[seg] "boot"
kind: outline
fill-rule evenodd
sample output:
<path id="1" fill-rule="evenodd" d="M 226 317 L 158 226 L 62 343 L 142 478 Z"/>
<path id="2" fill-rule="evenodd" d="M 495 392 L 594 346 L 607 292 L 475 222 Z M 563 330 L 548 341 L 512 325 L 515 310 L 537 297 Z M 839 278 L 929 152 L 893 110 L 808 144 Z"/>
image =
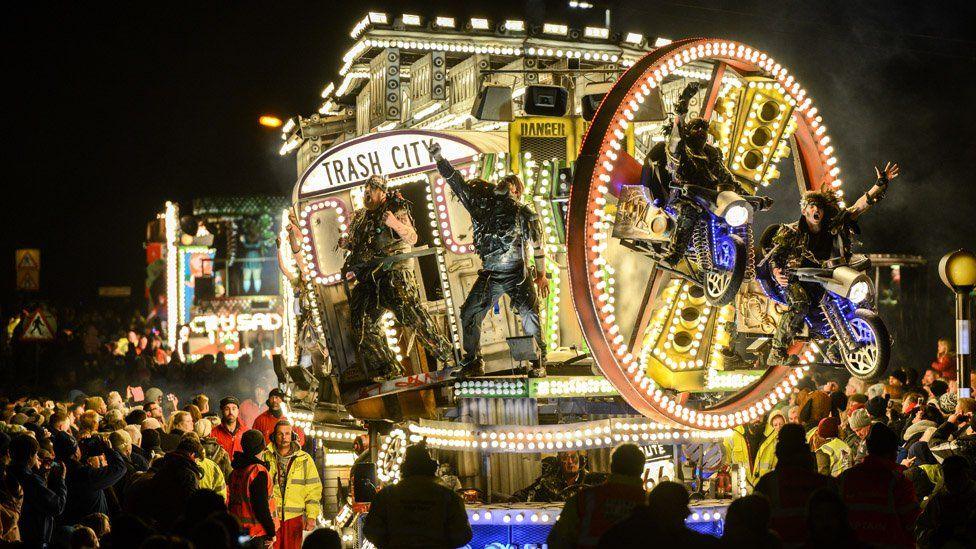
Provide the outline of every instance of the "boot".
<path id="1" fill-rule="evenodd" d="M 461 364 L 461 377 L 479 377 L 484 375 L 484 359 L 480 356 L 475 356 L 473 357 L 468 357 L 463 360 Z"/>
<path id="2" fill-rule="evenodd" d="M 795 355 L 788 355 L 785 348 L 781 347 L 773 346 L 770 351 L 766 361 L 767 366 L 777 365 L 794 366 L 798 363 L 798 357 Z"/>

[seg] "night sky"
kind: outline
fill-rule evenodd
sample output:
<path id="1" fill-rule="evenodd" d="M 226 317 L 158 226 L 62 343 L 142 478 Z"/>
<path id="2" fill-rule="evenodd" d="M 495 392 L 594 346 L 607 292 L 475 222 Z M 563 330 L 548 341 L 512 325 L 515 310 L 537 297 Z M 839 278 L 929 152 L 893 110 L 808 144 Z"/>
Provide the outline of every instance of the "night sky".
<path id="1" fill-rule="evenodd" d="M 321 88 L 336 77 L 341 55 L 352 43 L 347 33 L 367 9 L 453 16 L 523 17 L 527 20 L 602 24 L 602 12 L 570 14 L 563 1 L 479 2 L 242 2 L 80 3 L 26 2 L 8 6 L 2 25 L 5 122 L 0 290 L 5 305 L 13 300 L 13 250 L 19 247 L 41 247 L 44 295 L 61 300 L 91 300 L 99 285 L 131 285 L 138 294 L 143 280 L 145 224 L 171 199 L 188 206 L 193 196 L 290 193 L 296 175 L 293 157 L 278 157 L 279 135 L 256 125 L 259 114 L 312 114 L 318 107 Z M 872 164 L 892 159 L 902 164 L 902 177 L 893 185 L 888 199 L 863 220 L 866 250 L 922 254 L 934 260 L 950 249 L 976 246 L 974 76 L 976 14 L 972 2 L 811 1 L 747 2 L 630 0 L 612 3 L 614 31 L 669 37 L 712 36 L 740 40 L 764 50 L 788 67 L 818 104 L 833 137 L 849 193 L 860 193 L 873 178 Z M 931 288 L 942 308 L 942 288 Z M 461 11 L 479 3 L 484 9 Z"/>

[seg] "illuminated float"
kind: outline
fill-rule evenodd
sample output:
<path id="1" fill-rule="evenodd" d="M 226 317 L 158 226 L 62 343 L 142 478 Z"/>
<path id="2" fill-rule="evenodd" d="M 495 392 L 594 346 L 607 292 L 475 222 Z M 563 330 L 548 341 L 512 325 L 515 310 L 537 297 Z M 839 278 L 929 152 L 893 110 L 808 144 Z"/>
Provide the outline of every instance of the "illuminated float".
<path id="1" fill-rule="evenodd" d="M 318 382 L 314 398 L 292 400 L 292 415 L 301 426 L 345 449 L 356 428 L 336 437 L 336 410 L 345 410 L 367 427 L 377 483 L 396 482 L 405 445 L 424 440 L 441 461 L 449 461 L 480 503 L 467 506 L 478 548 L 494 543 L 541 544 L 560 504 L 491 504 L 494 493 L 509 494 L 533 482 L 543 455 L 570 450 L 587 451 L 594 465 L 605 469 L 610 448 L 625 441 L 640 444 L 648 457 L 648 482 L 680 474 L 682 447 L 715 443 L 735 427 L 759 418 L 786 398 L 820 356 L 815 346 L 803 347 L 800 367 L 765 366 L 758 358 L 782 308 L 766 297 L 755 278 L 754 235 L 746 228 L 741 235 L 747 255 L 740 290 L 723 306 L 679 269 L 669 271 L 622 243 L 633 232 L 665 239 L 667 226 L 647 193 L 645 157 L 662 138 L 675 98 L 690 80 L 706 84 L 692 102 L 693 111 L 711 121 L 710 131 L 731 170 L 750 195 L 764 191 L 780 177 L 778 162 L 794 153 L 797 187 L 779 215 L 792 219 L 800 190 L 828 187 L 843 193 L 839 167 L 821 115 L 791 74 L 767 54 L 741 43 L 715 39 L 649 40 L 639 34 L 614 35 L 602 28 L 571 29 L 559 24 L 532 25 L 516 19 L 497 22 L 369 13 L 352 29 L 353 46 L 344 54 L 339 83 L 326 85 L 318 114 L 289 119 L 283 128 L 281 154 L 295 154 L 299 174 L 291 207 L 283 213 L 279 262 L 298 307 L 284 322 L 289 336 L 282 358 L 287 371 Z M 348 280 L 341 275 L 343 256 L 337 248 L 353 210 L 362 207 L 364 181 L 380 173 L 409 201 L 420 241 L 401 258 L 411 260 L 426 308 L 460 353 L 459 309 L 480 268 L 471 237 L 470 218 L 438 174 L 424 144 L 433 139 L 463 175 L 493 181 L 511 172 L 520 175 L 544 225 L 552 291 L 542 308 L 550 377 L 530 380 L 516 373 L 520 326 L 504 297 L 484 321 L 482 339 L 489 377 L 458 379 L 451 363 L 438 368 L 408 328 L 382 316 L 387 342 L 408 375 L 377 383 L 359 358 L 349 329 Z M 356 520 L 369 504 L 326 501 L 326 515 L 354 542 Z M 726 501 L 699 501 L 690 520 L 706 531 L 720 532 Z M 732 496 L 746 491 L 743 471 L 733 471 Z M 698 496 L 706 495 L 699 477 Z"/>

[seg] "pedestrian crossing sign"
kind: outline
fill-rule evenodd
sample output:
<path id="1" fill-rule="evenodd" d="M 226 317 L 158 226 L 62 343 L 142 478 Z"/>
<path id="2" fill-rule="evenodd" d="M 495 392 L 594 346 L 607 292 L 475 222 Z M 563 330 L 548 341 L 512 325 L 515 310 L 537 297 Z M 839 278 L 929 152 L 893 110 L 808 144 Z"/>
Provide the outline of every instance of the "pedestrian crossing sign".
<path id="1" fill-rule="evenodd" d="M 52 341 L 55 337 L 55 331 L 53 319 L 46 315 L 40 310 L 36 310 L 28 316 L 28 321 L 25 325 L 24 331 L 21 339 L 24 341 Z"/>

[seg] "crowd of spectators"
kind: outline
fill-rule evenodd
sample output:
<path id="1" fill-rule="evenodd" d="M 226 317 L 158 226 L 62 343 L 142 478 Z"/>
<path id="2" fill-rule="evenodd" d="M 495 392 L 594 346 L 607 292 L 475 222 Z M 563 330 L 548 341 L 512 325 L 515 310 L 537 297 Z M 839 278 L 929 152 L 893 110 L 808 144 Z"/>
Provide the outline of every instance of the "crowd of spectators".
<path id="1" fill-rule="evenodd" d="M 11 328 L 3 352 L 5 384 L 0 392 L 0 541 L 57 547 L 300 547 L 307 532 L 306 546 L 339 547 L 336 533 L 319 527 L 321 484 L 302 432 L 281 416 L 282 393 L 273 387 L 270 363 L 246 358 L 234 369 L 217 355 L 188 363 L 163 350 L 152 324 L 136 316 L 74 317 L 67 313 L 59 327 L 57 340 L 32 357 L 11 344 L 18 327 Z M 757 421 L 734 428 L 706 469 L 717 486 L 721 474 L 735 468 L 753 492 L 729 506 L 722 539 L 697 534 L 686 526 L 690 496 L 685 484 L 659 480 L 647 495 L 640 484 L 643 454 L 630 444 L 615 450 L 606 482 L 572 495 L 551 534 L 548 546 L 644 547 L 679 542 L 681 547 L 966 546 L 976 539 L 976 400 L 959 397 L 949 346 L 940 343 L 940 357 L 916 379 L 913 370 L 893 370 L 884 382 L 871 384 L 819 372 L 802 380 L 790 399 Z M 437 478 L 437 465 L 423 449 L 412 448 L 402 466 L 403 482 L 379 491 L 365 526 L 365 535 L 379 548 L 413 538 L 438 547 L 467 543 L 471 536 L 462 501 Z M 43 373 L 25 381 L 24 360 L 43 363 Z"/>
<path id="2" fill-rule="evenodd" d="M 319 529 L 322 487 L 314 461 L 302 448 L 304 435 L 284 417 L 281 391 L 273 389 L 266 400 L 267 407 L 247 422 L 240 416 L 243 405 L 236 397 L 226 396 L 213 411 L 206 395 L 198 395 L 182 407 L 165 413 L 163 392 L 150 390 L 142 403 L 123 398 L 118 392 L 64 401 L 50 399 L 0 398 L 0 542 L 18 543 L 26 547 L 115 548 L 162 547 L 274 547 L 284 549 L 304 547 L 340 547 L 336 532 L 313 532 L 303 546 L 303 533 Z"/>
<path id="3" fill-rule="evenodd" d="M 5 329 L 0 347 L 0 380 L 7 394 L 48 395 L 70 401 L 79 394 L 105 395 L 114 390 L 127 397 L 129 387 L 145 390 L 154 387 L 184 402 L 201 391 L 214 400 L 229 394 L 244 400 L 252 395 L 255 387 L 269 388 L 275 384 L 267 338 L 263 333 L 248 334 L 253 341 L 248 351 L 229 361 L 221 352 L 195 357 L 168 349 L 163 340 L 158 319 L 121 308 L 106 307 L 90 309 L 58 308 L 47 306 L 44 310 L 57 322 L 54 341 L 39 343 L 23 343 L 21 337 L 33 306 L 20 311 L 12 310 L 3 319 Z"/>

